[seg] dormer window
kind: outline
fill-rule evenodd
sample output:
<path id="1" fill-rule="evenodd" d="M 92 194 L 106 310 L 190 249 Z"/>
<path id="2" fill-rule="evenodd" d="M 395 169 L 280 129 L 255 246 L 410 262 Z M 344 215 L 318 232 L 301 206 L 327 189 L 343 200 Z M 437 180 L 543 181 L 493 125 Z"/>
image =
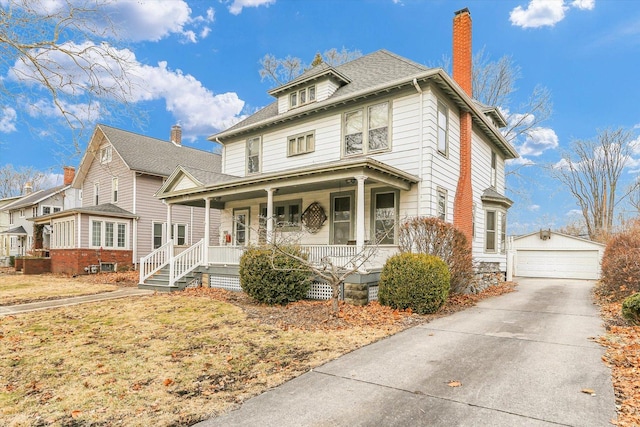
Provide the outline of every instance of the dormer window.
<path id="1" fill-rule="evenodd" d="M 290 94 L 290 108 L 293 108 L 304 105 L 311 102 L 314 102 L 316 98 L 316 89 L 315 85 L 314 85 L 299 90 Z"/>

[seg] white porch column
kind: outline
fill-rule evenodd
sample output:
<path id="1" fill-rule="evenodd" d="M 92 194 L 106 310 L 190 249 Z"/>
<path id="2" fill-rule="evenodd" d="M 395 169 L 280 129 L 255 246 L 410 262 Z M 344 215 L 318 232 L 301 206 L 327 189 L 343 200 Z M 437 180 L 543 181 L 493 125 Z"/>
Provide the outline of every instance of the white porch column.
<path id="1" fill-rule="evenodd" d="M 273 237 L 273 222 L 274 218 L 273 217 L 273 195 L 276 189 L 269 187 L 264 190 L 267 191 L 267 210 L 266 217 L 267 215 L 266 222 L 266 240 L 267 244 L 271 244 Z"/>
<path id="2" fill-rule="evenodd" d="M 167 221 L 165 229 L 165 239 L 164 243 L 167 243 L 171 238 L 172 217 L 172 205 L 169 203 L 167 203 Z"/>
<path id="3" fill-rule="evenodd" d="M 358 175 L 354 177 L 357 181 L 356 206 L 356 249 L 359 254 L 364 249 L 365 226 L 365 196 L 364 181 L 368 178 L 364 175 Z"/>
<path id="4" fill-rule="evenodd" d="M 210 232 L 210 198 L 205 198 L 205 220 L 204 241 L 203 256 L 205 265 L 208 265 L 209 259 Z"/>

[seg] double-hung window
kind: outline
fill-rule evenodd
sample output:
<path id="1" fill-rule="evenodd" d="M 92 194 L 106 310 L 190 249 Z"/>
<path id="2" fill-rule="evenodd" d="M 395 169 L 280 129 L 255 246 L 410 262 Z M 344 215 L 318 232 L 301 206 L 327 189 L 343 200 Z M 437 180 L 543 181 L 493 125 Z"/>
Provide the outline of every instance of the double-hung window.
<path id="1" fill-rule="evenodd" d="M 496 187 L 497 175 L 497 156 L 496 154 L 493 150 L 491 153 L 491 171 L 490 182 L 490 186 L 495 188 Z"/>
<path id="2" fill-rule="evenodd" d="M 91 219 L 90 222 L 90 237 L 91 247 L 97 248 L 127 249 L 128 226 L 127 223 L 119 222 L 111 220 Z"/>
<path id="3" fill-rule="evenodd" d="M 485 252 L 496 252 L 496 211 L 485 211 L 486 218 L 485 239 Z"/>
<path id="4" fill-rule="evenodd" d="M 374 218 L 373 218 L 375 237 L 376 244 L 395 244 L 396 226 L 398 215 L 398 192 L 394 191 L 375 191 L 372 195 L 372 200 L 374 204 L 373 209 Z"/>
<path id="5" fill-rule="evenodd" d="M 312 152 L 315 150 L 315 137 L 314 132 L 310 132 L 306 133 L 288 137 L 288 156 L 292 156 Z"/>
<path id="6" fill-rule="evenodd" d="M 449 137 L 448 132 L 448 110 L 445 104 L 441 102 L 438 102 L 438 152 L 446 157 L 448 154 L 448 141 Z"/>
<path id="7" fill-rule="evenodd" d="M 47 215 L 51 213 L 51 207 L 49 206 L 42 206 L 42 213 L 43 215 Z"/>
<path id="8" fill-rule="evenodd" d="M 246 169 L 248 174 L 258 173 L 260 172 L 261 150 L 261 137 L 255 137 L 247 140 L 246 147 Z"/>
<path id="9" fill-rule="evenodd" d="M 506 233 L 507 217 L 506 213 L 501 213 L 500 216 L 500 222 L 501 220 L 500 229 L 500 252 L 504 254 L 506 251 Z"/>
<path id="10" fill-rule="evenodd" d="M 380 151 L 388 150 L 390 146 L 390 134 L 389 130 L 390 114 L 389 102 L 383 102 L 345 113 L 344 118 L 343 130 L 344 134 L 344 156 L 373 153 Z"/>
<path id="11" fill-rule="evenodd" d="M 187 225 L 185 224 L 174 224 L 173 238 L 176 245 L 182 246 L 187 244 Z"/>
<path id="12" fill-rule="evenodd" d="M 273 204 L 273 211 L 274 227 L 282 231 L 292 231 L 299 230 L 301 219 L 301 213 L 302 200 L 290 200 L 288 201 L 280 201 Z M 267 209 L 266 204 L 260 204 L 260 229 L 261 231 L 260 238 L 266 237 L 265 231 L 266 233 Z"/>
<path id="13" fill-rule="evenodd" d="M 119 178 L 116 177 L 112 178 L 112 201 L 113 203 L 117 203 L 118 201 L 118 179 Z"/>
<path id="14" fill-rule="evenodd" d="M 437 217 L 443 221 L 446 221 L 447 209 L 447 191 L 438 187 L 437 192 Z"/>

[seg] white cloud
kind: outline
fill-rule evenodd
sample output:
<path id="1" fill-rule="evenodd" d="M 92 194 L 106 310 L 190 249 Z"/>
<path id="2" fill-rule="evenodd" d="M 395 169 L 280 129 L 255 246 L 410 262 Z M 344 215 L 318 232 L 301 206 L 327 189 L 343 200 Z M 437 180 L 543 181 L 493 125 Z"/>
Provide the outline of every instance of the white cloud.
<path id="1" fill-rule="evenodd" d="M 16 131 L 16 127 L 17 115 L 16 110 L 10 107 L 5 107 L 0 110 L 0 132 L 4 133 L 8 133 Z"/>
<path id="2" fill-rule="evenodd" d="M 137 61 L 134 53 L 126 49 L 120 50 L 104 44 L 97 47 L 87 42 L 80 45 L 66 44 L 66 48 L 76 50 L 82 49 L 91 52 L 79 66 L 70 61 L 68 57 L 57 57 L 57 52 L 44 54 L 52 58 L 54 62 L 62 67 L 53 75 L 55 87 L 65 88 L 65 98 L 58 100 L 66 110 L 85 120 L 94 121 L 98 119 L 100 103 L 95 101 L 89 105 L 83 97 L 85 88 L 90 87 L 95 81 L 88 81 L 83 66 L 87 63 L 100 66 L 93 69 L 118 69 L 117 64 L 100 54 L 100 49 L 109 51 L 111 55 L 123 58 L 127 61 L 129 82 L 107 73 L 98 75 L 102 87 L 106 88 L 105 93 L 97 94 L 111 99 L 113 93 L 118 93 L 120 97 L 131 103 L 160 100 L 164 100 L 166 107 L 182 125 L 185 136 L 206 135 L 227 127 L 237 122 L 244 103 L 235 93 L 214 94 L 194 77 L 179 70 L 170 70 L 166 62 L 161 62 L 156 66 L 143 65 Z M 27 110 L 31 115 L 60 116 L 55 106 L 49 101 L 25 102 Z M 36 86 L 37 81 L 33 79 L 34 72 L 18 60 L 10 72 L 10 76 L 15 79 L 22 77 Z M 125 92 L 120 91 L 124 80 Z"/>
<path id="3" fill-rule="evenodd" d="M 523 144 L 518 147 L 519 154 L 522 156 L 540 156 L 545 150 L 554 149 L 558 147 L 558 138 L 554 130 L 549 128 L 538 127 L 530 130 Z"/>
<path id="4" fill-rule="evenodd" d="M 526 28 L 536 28 L 546 26 L 553 26 L 564 19 L 567 11 L 572 7 L 581 10 L 593 10 L 595 7 L 595 0 L 574 0 L 567 3 L 563 0 L 530 0 L 526 7 L 518 6 L 511 11 L 510 16 L 510 22 L 514 25 Z"/>
<path id="5" fill-rule="evenodd" d="M 233 0 L 233 3 L 228 7 L 230 14 L 237 15 L 241 13 L 244 7 L 251 7 L 268 6 L 275 3 L 277 0 Z"/>
<path id="6" fill-rule="evenodd" d="M 506 161 L 508 166 L 527 166 L 536 165 L 534 164 L 536 163 L 531 160 L 521 156 L 520 157 L 513 159 L 509 159 Z"/>
<path id="7" fill-rule="evenodd" d="M 583 10 L 593 10 L 595 7 L 595 0 L 574 0 L 571 2 L 571 6 Z"/>
<path id="8" fill-rule="evenodd" d="M 572 217 L 577 216 L 582 217 L 582 211 L 581 211 L 578 209 L 573 209 L 566 212 L 565 216 L 570 217 Z"/>
<path id="9" fill-rule="evenodd" d="M 540 210 L 540 205 L 534 204 L 527 206 L 527 209 L 532 212 L 536 212 Z"/>
<path id="10" fill-rule="evenodd" d="M 569 163 L 566 159 L 562 158 L 552 166 L 554 170 L 555 169 L 569 169 Z"/>

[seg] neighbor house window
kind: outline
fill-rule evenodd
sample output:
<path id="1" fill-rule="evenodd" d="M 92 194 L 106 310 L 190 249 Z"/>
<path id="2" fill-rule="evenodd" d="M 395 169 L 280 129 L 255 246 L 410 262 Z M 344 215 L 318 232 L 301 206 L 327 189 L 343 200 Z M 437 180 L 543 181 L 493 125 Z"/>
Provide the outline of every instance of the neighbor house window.
<path id="1" fill-rule="evenodd" d="M 398 205 L 397 201 L 398 193 L 394 191 L 379 191 L 372 194 L 372 200 L 374 204 L 372 210 L 374 214 L 374 223 L 375 243 L 380 244 L 395 244 L 396 225 L 398 216 L 397 209 Z"/>
<path id="2" fill-rule="evenodd" d="M 438 152 L 444 155 L 448 155 L 448 137 L 449 139 L 448 130 L 448 110 L 445 104 L 441 102 L 438 102 Z"/>
<path id="3" fill-rule="evenodd" d="M 23 218 L 25 217 L 25 211 L 26 210 L 22 209 L 20 211 L 20 217 Z"/>
<path id="4" fill-rule="evenodd" d="M 248 174 L 260 172 L 261 143 L 261 137 L 255 137 L 247 140 L 246 151 L 246 169 Z"/>
<path id="5" fill-rule="evenodd" d="M 162 223 L 155 223 L 154 221 L 153 226 L 153 249 L 156 249 L 163 245 L 163 236 L 164 224 Z"/>
<path id="6" fill-rule="evenodd" d="M 67 220 L 57 221 L 52 224 L 53 231 L 52 238 L 52 249 L 61 248 L 71 248 L 75 247 L 75 223 L 74 219 L 69 219 Z"/>
<path id="7" fill-rule="evenodd" d="M 441 219 L 442 221 L 446 221 L 447 209 L 447 191 L 439 188 L 437 191 L 437 218 Z"/>
<path id="8" fill-rule="evenodd" d="M 186 245 L 187 243 L 187 225 L 185 224 L 174 224 L 173 235 L 174 243 L 177 245 Z"/>
<path id="9" fill-rule="evenodd" d="M 42 206 L 42 215 L 47 215 L 51 213 L 51 207 L 49 206 Z"/>
<path id="10" fill-rule="evenodd" d="M 14 212 L 9 212 L 9 224 L 12 225 L 14 224 Z"/>
<path id="11" fill-rule="evenodd" d="M 38 211 L 37 207 L 33 207 L 32 210 L 32 217 L 37 217 L 38 215 Z"/>
<path id="12" fill-rule="evenodd" d="M 111 162 L 112 158 L 112 148 L 111 146 L 107 146 L 100 149 L 100 160 L 101 164 L 105 164 Z"/>
<path id="13" fill-rule="evenodd" d="M 119 222 L 111 220 L 105 220 L 94 219 L 90 220 L 91 225 L 90 230 L 90 237 L 91 247 L 98 248 L 126 249 L 127 245 L 127 238 L 128 230 L 127 223 Z"/>
<path id="14" fill-rule="evenodd" d="M 94 186 L 94 205 L 99 205 L 99 183 L 95 183 Z"/>
<path id="15" fill-rule="evenodd" d="M 365 154 L 373 152 L 387 150 L 389 147 L 389 102 L 384 102 L 356 110 L 345 113 L 343 126 L 344 134 L 344 155 L 350 155 Z"/>
<path id="16" fill-rule="evenodd" d="M 118 201 L 118 178 L 116 177 L 115 176 L 112 180 L 112 201 L 113 203 L 117 203 Z"/>
<path id="17" fill-rule="evenodd" d="M 486 252 L 496 252 L 496 211 L 486 211 L 485 247 Z"/>
<path id="18" fill-rule="evenodd" d="M 53 207 L 53 213 L 59 212 L 63 209 L 60 207 Z"/>
<path id="19" fill-rule="evenodd" d="M 290 94 L 290 109 L 295 107 L 304 105 L 310 102 L 315 101 L 316 94 L 316 90 L 315 86 L 311 86 L 304 88 Z"/>
<path id="20" fill-rule="evenodd" d="M 491 168 L 490 185 L 495 188 L 496 187 L 497 175 L 497 157 L 496 153 L 492 151 L 491 156 Z"/>
<path id="21" fill-rule="evenodd" d="M 313 152 L 315 149 L 315 137 L 314 132 L 308 132 L 310 133 L 301 134 L 293 136 L 288 138 L 288 155 L 292 156 L 305 153 Z"/>

